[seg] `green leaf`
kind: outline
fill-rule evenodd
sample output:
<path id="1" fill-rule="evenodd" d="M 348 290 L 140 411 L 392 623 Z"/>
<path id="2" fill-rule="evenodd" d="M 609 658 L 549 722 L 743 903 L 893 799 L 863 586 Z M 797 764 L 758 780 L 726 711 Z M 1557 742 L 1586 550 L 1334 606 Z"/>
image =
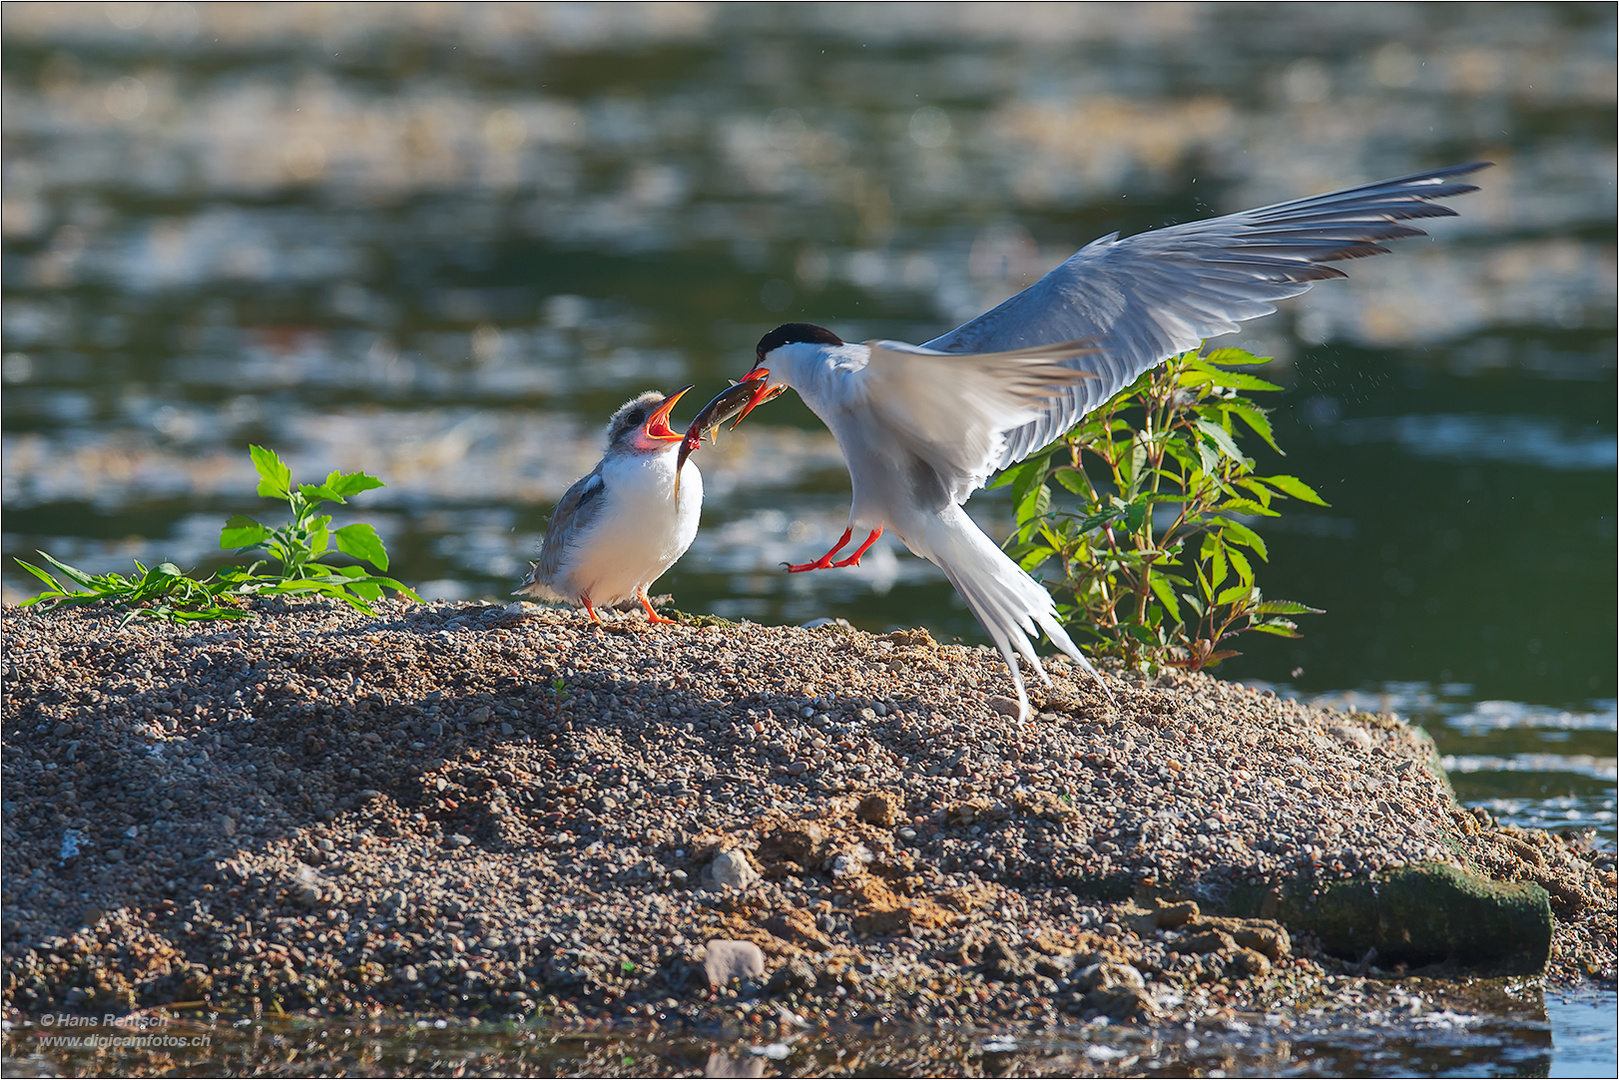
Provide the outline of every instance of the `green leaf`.
<path id="1" fill-rule="evenodd" d="M 220 548 L 226 550 L 251 548 L 257 546 L 272 535 L 271 530 L 254 519 L 245 515 L 238 514 L 230 516 L 222 529 L 219 544 Z"/>
<path id="2" fill-rule="evenodd" d="M 1171 587 L 1171 583 L 1166 575 L 1158 574 L 1150 578 L 1149 583 L 1154 594 L 1164 606 L 1172 621 L 1178 623 L 1182 622 L 1179 603 Z"/>
<path id="3" fill-rule="evenodd" d="M 379 479 L 362 472 L 349 474 L 342 473 L 334 470 L 326 479 L 323 486 L 346 498 L 367 490 L 385 487 L 385 483 Z"/>
<path id="4" fill-rule="evenodd" d="M 1202 356 L 1202 360 L 1206 363 L 1225 366 L 1248 365 L 1261 365 L 1270 361 L 1269 357 L 1259 357 L 1245 350 L 1234 347 L 1225 347 L 1210 351 Z"/>
<path id="5" fill-rule="evenodd" d="M 308 523 L 309 531 L 306 541 L 307 551 L 311 558 L 317 558 L 326 552 L 330 544 L 330 525 L 332 520 L 330 516 L 321 516 Z"/>
<path id="6" fill-rule="evenodd" d="M 1228 573 L 1225 546 L 1220 536 L 1214 533 L 1206 533 L 1201 544 L 1200 559 L 1210 562 L 1209 579 L 1203 580 L 1201 568 L 1198 575 L 1203 582 L 1203 590 L 1205 594 L 1211 593 L 1223 583 Z"/>
<path id="7" fill-rule="evenodd" d="M 1220 527 L 1230 535 L 1230 539 L 1250 547 L 1263 560 L 1268 561 L 1268 550 L 1263 540 L 1252 530 L 1240 523 L 1225 517 L 1212 517 L 1209 522 Z"/>
<path id="8" fill-rule="evenodd" d="M 357 581 L 347 586 L 352 592 L 368 601 L 374 601 L 380 599 L 382 595 L 382 588 L 369 581 Z"/>
<path id="9" fill-rule="evenodd" d="M 261 478 L 257 491 L 260 496 L 290 498 L 291 471 L 273 450 L 250 444 L 250 455 L 256 471 Z"/>
<path id="10" fill-rule="evenodd" d="M 49 574 L 37 567 L 23 560 L 14 558 L 14 562 L 21 566 L 52 589 L 61 592 L 60 584 Z M 23 602 L 20 606 L 26 606 L 44 598 L 40 596 Z"/>
<path id="11" fill-rule="evenodd" d="M 1250 625 L 1247 629 L 1289 638 L 1296 638 L 1300 637 L 1296 630 L 1296 625 L 1283 619 Z"/>
<path id="12" fill-rule="evenodd" d="M 1017 509 L 1017 518 L 1020 523 L 1036 522 L 1050 510 L 1050 490 L 1045 484 L 1032 486 L 1020 499 Z"/>
<path id="13" fill-rule="evenodd" d="M 1307 484 L 1292 475 L 1279 475 L 1268 477 L 1258 478 L 1285 494 L 1301 500 L 1325 507 L 1331 505 L 1325 501 Z"/>
<path id="14" fill-rule="evenodd" d="M 1052 477 L 1066 490 L 1072 493 L 1084 496 L 1090 493 L 1089 487 L 1083 475 L 1076 469 L 1070 466 L 1064 466 L 1053 471 Z"/>
<path id="15" fill-rule="evenodd" d="M 1250 563 L 1240 550 L 1234 547 L 1224 550 L 1239 578 L 1244 584 L 1251 587 L 1254 581 L 1254 574 Z"/>
<path id="16" fill-rule="evenodd" d="M 986 487 L 990 489 L 1017 484 L 1024 478 L 1045 467 L 1046 461 L 1044 457 L 1034 457 L 1026 460 L 1010 467 L 996 476 Z"/>
<path id="17" fill-rule="evenodd" d="M 1123 508 L 1118 506 L 1108 506 L 1078 519 L 1077 529 L 1082 533 L 1086 533 L 1112 523 L 1123 516 Z"/>
<path id="18" fill-rule="evenodd" d="M 1234 482 L 1252 492 L 1257 500 L 1268 509 L 1273 497 L 1273 491 L 1254 478 L 1240 478 Z"/>
<path id="19" fill-rule="evenodd" d="M 44 551 L 37 552 L 69 579 L 82 588 L 94 591 L 97 590 L 97 582 L 93 577 L 78 569 L 61 562 Z"/>
<path id="20" fill-rule="evenodd" d="M 1018 564 L 1025 572 L 1031 572 L 1047 560 L 1055 553 L 1052 548 L 1042 545 L 1037 545 L 1018 558 Z"/>
<path id="21" fill-rule="evenodd" d="M 1147 628 L 1137 623 L 1131 622 L 1124 625 L 1125 632 L 1148 646 L 1157 646 L 1159 642 L 1158 638 Z"/>
<path id="22" fill-rule="evenodd" d="M 1219 605 L 1229 605 L 1248 596 L 1252 591 L 1252 584 L 1240 583 L 1228 587 L 1220 592 L 1214 602 Z"/>
<path id="23" fill-rule="evenodd" d="M 1325 614 L 1324 610 L 1311 607 L 1301 603 L 1283 600 L 1271 600 L 1262 602 L 1253 609 L 1255 614 L 1272 614 L 1279 615 L 1302 614 Z"/>
<path id="24" fill-rule="evenodd" d="M 1194 421 L 1195 426 L 1218 448 L 1222 455 L 1239 464 L 1246 466 L 1250 465 L 1249 459 L 1242 453 L 1230 435 L 1218 424 L 1200 417 Z"/>
<path id="25" fill-rule="evenodd" d="M 1220 455 L 1217 451 L 1207 440 L 1199 439 L 1196 444 L 1202 473 L 1211 476 L 1218 474 L 1220 463 Z"/>
<path id="26" fill-rule="evenodd" d="M 1213 385 L 1228 389 L 1251 391 L 1281 391 L 1281 387 L 1249 374 L 1235 371 L 1220 371 L 1212 377 Z"/>
<path id="27" fill-rule="evenodd" d="M 1265 412 L 1250 405 L 1231 403 L 1226 406 L 1225 412 L 1238 416 L 1266 442 L 1277 453 L 1286 456 L 1274 440 L 1272 426 Z"/>
<path id="28" fill-rule="evenodd" d="M 324 485 L 301 484 L 297 487 L 311 508 L 324 501 L 346 502 L 344 498 L 336 491 Z"/>
<path id="29" fill-rule="evenodd" d="M 1125 506 L 1122 518 L 1126 528 L 1131 534 L 1136 534 L 1141 531 L 1150 514 L 1150 506 L 1146 498 L 1139 498 Z"/>
<path id="30" fill-rule="evenodd" d="M 372 525 L 360 523 L 348 525 L 336 530 L 331 536 L 338 550 L 352 557 L 375 565 L 378 569 L 386 571 L 389 567 L 389 560 L 385 547 Z"/>
<path id="31" fill-rule="evenodd" d="M 1237 513 L 1254 516 L 1261 516 L 1276 517 L 1280 516 L 1279 512 L 1272 510 L 1265 504 L 1245 498 L 1235 497 L 1227 500 L 1219 505 L 1218 509 L 1223 512 Z"/>
<path id="32" fill-rule="evenodd" d="M 1139 491 L 1143 480 L 1148 456 L 1148 440 L 1140 432 L 1131 439 L 1128 456 L 1120 462 L 1122 474 L 1127 486 L 1125 497 L 1132 500 Z"/>

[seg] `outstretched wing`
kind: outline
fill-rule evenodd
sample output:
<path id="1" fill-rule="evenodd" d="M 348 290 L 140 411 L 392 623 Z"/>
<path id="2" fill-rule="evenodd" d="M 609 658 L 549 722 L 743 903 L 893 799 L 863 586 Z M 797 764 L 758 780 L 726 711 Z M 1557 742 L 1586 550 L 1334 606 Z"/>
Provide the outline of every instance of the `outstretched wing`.
<path id="1" fill-rule="evenodd" d="M 1488 167 L 1489 163 L 1477 163 L 1426 172 L 1117 239 L 1116 233 L 1090 243 L 1038 282 L 988 312 L 923 346 L 948 353 L 982 353 L 1085 338 L 1098 350 L 1065 363 L 1098 377 L 1068 386 L 1045 405 L 1040 415 L 1007 434 L 1002 455 L 992 469 L 1001 469 L 1042 448 L 1146 370 L 1212 336 L 1236 331 L 1240 322 L 1274 312 L 1274 302 L 1305 292 L 1314 281 L 1348 276 L 1326 263 L 1388 252 L 1381 242 L 1426 233 L 1405 220 L 1456 215 L 1456 211 L 1431 201 L 1475 191 L 1477 186 L 1453 179 Z"/>
<path id="2" fill-rule="evenodd" d="M 934 469 L 955 503 L 960 503 L 984 483 L 1004 454 L 1006 433 L 1044 414 L 1052 398 L 1095 378 L 1092 374 L 1067 365 L 1093 351 L 1088 342 L 1071 341 L 987 354 L 946 354 L 894 341 L 865 342 L 872 352 L 868 364 L 857 375 L 860 395 L 873 421 Z"/>

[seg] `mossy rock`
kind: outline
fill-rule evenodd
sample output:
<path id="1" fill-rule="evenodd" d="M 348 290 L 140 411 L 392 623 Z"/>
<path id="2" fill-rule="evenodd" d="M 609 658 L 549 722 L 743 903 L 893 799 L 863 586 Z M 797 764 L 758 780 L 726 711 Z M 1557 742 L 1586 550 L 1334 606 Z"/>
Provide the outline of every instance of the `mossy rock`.
<path id="1" fill-rule="evenodd" d="M 1313 933 L 1328 953 L 1357 961 L 1375 947 L 1378 966 L 1448 964 L 1489 974 L 1530 975 L 1542 972 L 1549 961 L 1554 921 L 1547 892 L 1535 883 L 1492 881 L 1449 865 L 1432 863 L 1387 873 L 1374 881 L 1358 880 L 1321 883 L 1312 890 L 1236 890 L 1223 906 L 1233 914 L 1278 919 L 1294 929 Z"/>

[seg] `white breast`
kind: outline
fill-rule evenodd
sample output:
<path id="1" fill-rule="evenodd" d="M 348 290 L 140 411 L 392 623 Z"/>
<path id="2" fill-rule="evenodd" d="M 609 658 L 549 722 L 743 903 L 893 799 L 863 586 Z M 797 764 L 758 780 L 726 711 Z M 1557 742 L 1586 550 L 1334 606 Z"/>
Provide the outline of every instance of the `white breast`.
<path id="1" fill-rule="evenodd" d="M 702 480 L 696 464 L 688 460 L 682 472 L 678 499 L 674 489 L 675 446 L 665 452 L 649 455 L 617 455 L 603 465 L 604 506 L 589 528 L 572 540 L 565 565 L 550 586 L 570 601 L 587 595 L 597 607 L 633 597 L 640 588 L 649 586 L 689 549 L 698 529 L 702 496 Z"/>

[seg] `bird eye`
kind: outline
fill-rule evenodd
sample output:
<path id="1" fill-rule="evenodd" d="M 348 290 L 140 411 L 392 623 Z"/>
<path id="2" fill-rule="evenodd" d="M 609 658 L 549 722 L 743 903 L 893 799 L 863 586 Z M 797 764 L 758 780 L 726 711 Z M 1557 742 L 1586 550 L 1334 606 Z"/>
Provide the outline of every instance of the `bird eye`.
<path id="1" fill-rule="evenodd" d="M 628 416 L 630 423 L 636 425 L 642 423 L 644 419 L 644 414 L 639 410 L 633 410 Z"/>

